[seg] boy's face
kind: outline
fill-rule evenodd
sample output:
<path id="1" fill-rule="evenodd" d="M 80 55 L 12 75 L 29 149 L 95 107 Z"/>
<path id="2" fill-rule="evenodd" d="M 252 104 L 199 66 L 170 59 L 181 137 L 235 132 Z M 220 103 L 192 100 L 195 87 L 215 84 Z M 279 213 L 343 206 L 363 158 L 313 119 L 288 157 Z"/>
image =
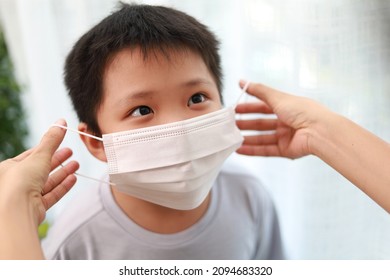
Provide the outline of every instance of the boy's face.
<path id="1" fill-rule="evenodd" d="M 139 49 L 124 49 L 116 54 L 110 61 L 106 67 L 103 79 L 103 100 L 97 112 L 97 121 L 101 131 L 104 134 L 163 124 L 174 122 L 191 118 L 221 109 L 222 106 L 216 84 L 201 56 L 191 51 L 171 51 L 169 59 L 157 51 L 155 53 L 151 52 L 146 60 Z M 89 150 L 99 159 L 106 160 L 100 144 L 99 151 L 94 150 L 86 143 Z M 78 129 L 88 130 L 81 125 Z"/>
<path id="2" fill-rule="evenodd" d="M 191 118 L 221 109 L 221 102 L 216 84 L 205 64 L 200 56 L 190 51 L 180 52 L 175 51 L 170 53 L 170 59 L 161 54 L 152 52 L 146 60 L 138 49 L 132 51 L 127 49 L 119 52 L 106 67 L 103 82 L 103 101 L 97 113 L 97 121 L 103 134 L 163 124 Z"/>

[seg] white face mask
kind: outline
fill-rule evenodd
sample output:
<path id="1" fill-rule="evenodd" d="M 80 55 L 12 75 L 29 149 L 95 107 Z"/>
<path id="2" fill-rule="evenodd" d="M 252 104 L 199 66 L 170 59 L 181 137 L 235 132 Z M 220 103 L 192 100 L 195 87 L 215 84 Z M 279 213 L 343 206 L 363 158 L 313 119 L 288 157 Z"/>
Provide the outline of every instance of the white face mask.
<path id="1" fill-rule="evenodd" d="M 198 207 L 204 200 L 208 194 L 217 176 L 224 161 L 242 144 L 243 138 L 235 123 L 235 113 L 233 108 L 229 107 L 210 113 L 186 120 L 150 127 L 108 134 L 104 134 L 102 139 L 85 133 L 77 132 L 90 137 L 103 141 L 108 164 L 108 171 L 111 183 L 117 190 L 143 200 L 166 207 L 181 210 L 189 210 Z"/>
<path id="2" fill-rule="evenodd" d="M 108 164 L 110 181 L 114 183 L 116 189 L 132 196 L 166 207 L 182 210 L 187 210 L 195 208 L 203 202 L 210 190 L 224 161 L 233 152 L 241 145 L 243 138 L 235 124 L 235 114 L 233 108 L 226 108 L 204 115 L 186 120 L 162 125 L 103 135 L 103 141 Z"/>

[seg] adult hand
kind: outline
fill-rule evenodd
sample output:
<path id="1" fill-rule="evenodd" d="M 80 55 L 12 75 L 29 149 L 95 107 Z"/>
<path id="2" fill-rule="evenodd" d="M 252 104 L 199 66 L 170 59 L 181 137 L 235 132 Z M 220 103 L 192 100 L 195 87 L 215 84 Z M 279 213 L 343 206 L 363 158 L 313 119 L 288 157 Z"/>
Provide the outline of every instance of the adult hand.
<path id="1" fill-rule="evenodd" d="M 75 184 L 76 180 L 74 173 L 79 167 L 78 162 L 72 161 L 55 171 L 49 177 L 49 173 L 58 167 L 73 154 L 69 148 L 62 149 L 56 152 L 65 135 L 66 130 L 56 127 L 51 127 L 43 137 L 39 145 L 25 152 L 14 158 L 6 160 L 0 163 L 0 192 L 2 196 L 10 201 L 15 197 L 26 197 L 31 210 L 36 225 L 39 225 L 45 218 L 46 211 L 63 197 L 71 188 Z M 66 125 L 64 119 L 57 122 L 57 124 Z"/>
<path id="2" fill-rule="evenodd" d="M 250 84 L 247 92 L 261 100 L 261 102 L 237 105 L 236 112 L 246 114 L 250 113 L 275 114 L 276 118 L 261 118 L 253 120 L 238 120 L 237 125 L 241 130 L 267 131 L 267 134 L 263 134 L 251 136 L 246 136 L 243 145 L 236 152 L 246 155 L 277 156 L 292 158 L 298 158 L 310 154 L 317 156 L 341 174 L 364 192 L 383 208 L 390 213 L 390 193 L 389 189 L 390 183 L 389 169 L 390 163 L 390 144 L 348 119 L 329 110 L 313 100 L 284 93 L 260 84 Z M 245 82 L 241 80 L 240 87 L 244 86 Z"/>
<path id="3" fill-rule="evenodd" d="M 307 98 L 290 95 L 273 89 L 261 84 L 251 83 L 247 89 L 247 93 L 260 99 L 260 102 L 239 104 L 236 108 L 236 112 L 242 114 L 250 114 L 257 113 L 269 115 L 274 113 L 277 118 L 262 118 L 246 120 L 237 120 L 237 126 L 242 130 L 249 130 L 262 132 L 267 131 L 267 133 L 256 135 L 246 136 L 243 145 L 236 152 L 246 155 L 271 156 L 287 157 L 293 159 L 301 157 L 313 153 L 310 144 L 310 139 L 315 130 L 318 115 L 323 118 L 333 113 L 313 100 Z M 245 86 L 245 81 L 240 81 L 240 87 Z"/>

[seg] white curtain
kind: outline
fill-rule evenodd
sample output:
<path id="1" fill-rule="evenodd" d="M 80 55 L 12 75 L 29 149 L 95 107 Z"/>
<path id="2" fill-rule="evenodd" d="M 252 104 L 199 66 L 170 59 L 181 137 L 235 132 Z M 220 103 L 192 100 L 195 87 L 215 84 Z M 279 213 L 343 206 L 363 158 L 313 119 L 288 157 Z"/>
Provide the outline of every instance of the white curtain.
<path id="1" fill-rule="evenodd" d="M 145 3 L 168 5 L 184 11 L 197 18 L 211 28 L 222 41 L 221 52 L 225 76 L 225 99 L 227 104 L 234 104 L 239 92 L 237 85 L 239 77 L 257 81 L 296 94 L 310 97 L 353 120 L 390 143 L 390 2 L 386 0 L 239 0 L 168 1 L 141 1 Z M 345 179 L 317 158 L 311 157 L 295 160 L 272 158 L 250 158 L 237 156 L 236 159 L 253 171 L 264 183 L 273 197 L 279 214 L 283 235 L 290 259 L 390 259 L 390 216 Z M 27 121 L 30 129 L 29 145 L 36 144 L 47 127 L 61 117 L 66 118 L 70 127 L 76 128 L 78 123 L 63 85 L 62 72 L 65 57 L 78 37 L 116 8 L 117 1 L 107 0 L 0 0 L 0 22 L 5 33 L 14 63 L 17 77 L 24 89 L 23 101 L 28 117 Z M 90 155 L 76 135 L 68 134 L 64 145 L 72 147 L 82 166 L 80 173 L 97 176 L 105 171 L 105 166 Z M 79 190 L 91 185 L 91 181 L 81 178 L 69 197 L 49 213 L 49 218 L 53 219 Z"/>

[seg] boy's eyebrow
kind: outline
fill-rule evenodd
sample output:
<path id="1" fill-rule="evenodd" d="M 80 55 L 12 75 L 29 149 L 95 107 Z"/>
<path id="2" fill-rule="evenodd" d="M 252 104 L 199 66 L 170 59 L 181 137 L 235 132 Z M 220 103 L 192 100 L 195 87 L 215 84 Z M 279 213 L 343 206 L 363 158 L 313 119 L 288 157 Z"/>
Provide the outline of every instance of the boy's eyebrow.
<path id="1" fill-rule="evenodd" d="M 138 92 L 130 93 L 127 97 L 126 99 L 141 99 L 149 97 L 155 93 L 154 91 L 140 91 Z"/>
<path id="2" fill-rule="evenodd" d="M 138 92 L 130 93 L 126 96 L 122 98 L 116 102 L 116 105 L 120 107 L 127 106 L 127 105 L 130 100 L 139 99 L 143 99 L 147 98 L 151 96 L 156 93 L 153 91 L 140 91 Z"/>
<path id="3" fill-rule="evenodd" d="M 189 81 L 184 82 L 182 85 L 186 87 L 188 87 L 195 86 L 201 84 L 212 85 L 214 84 L 210 81 L 206 79 L 202 78 L 197 78 L 193 79 Z"/>

